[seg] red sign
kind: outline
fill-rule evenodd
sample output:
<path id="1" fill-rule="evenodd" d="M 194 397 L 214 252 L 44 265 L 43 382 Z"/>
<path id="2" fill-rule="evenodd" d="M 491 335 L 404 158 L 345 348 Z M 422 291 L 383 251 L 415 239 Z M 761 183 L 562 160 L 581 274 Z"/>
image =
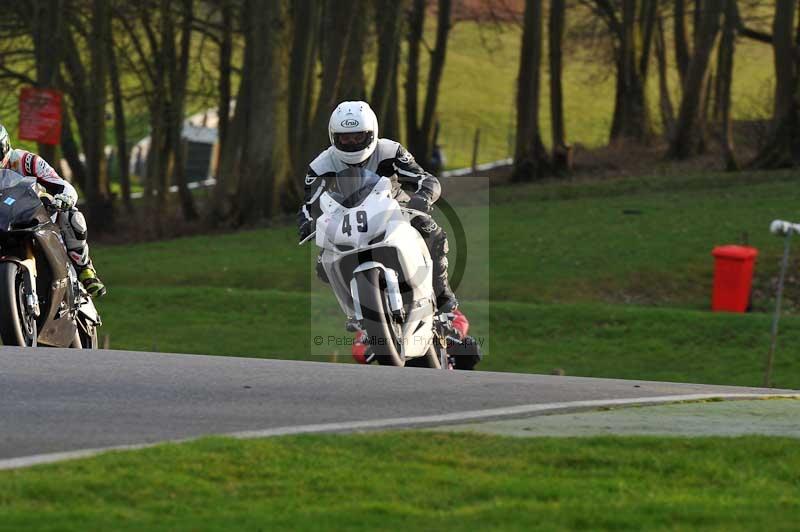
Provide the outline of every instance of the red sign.
<path id="1" fill-rule="evenodd" d="M 19 104 L 20 115 L 19 120 L 19 138 L 23 140 L 30 140 L 45 144 L 54 145 L 59 143 L 60 139 L 62 123 L 62 93 L 56 90 L 28 87 L 21 89 Z"/>

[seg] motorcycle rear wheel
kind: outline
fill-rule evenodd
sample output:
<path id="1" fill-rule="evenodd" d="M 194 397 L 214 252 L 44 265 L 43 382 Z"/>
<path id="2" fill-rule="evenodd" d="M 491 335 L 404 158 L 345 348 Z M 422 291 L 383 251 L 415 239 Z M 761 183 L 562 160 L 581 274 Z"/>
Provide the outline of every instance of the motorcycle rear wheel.
<path id="1" fill-rule="evenodd" d="M 24 286 L 24 269 L 14 262 L 1 262 L 0 267 L 0 315 L 0 338 L 5 346 L 22 346 L 35 347 L 37 343 L 37 326 L 35 317 L 29 314 L 25 305 Z"/>
<path id="2" fill-rule="evenodd" d="M 75 349 L 81 349 L 83 348 L 80 335 L 78 331 L 76 331 L 74 338 L 69 347 Z"/>
<path id="3" fill-rule="evenodd" d="M 391 312 L 388 306 L 384 291 L 380 285 L 380 271 L 376 269 L 371 269 L 366 271 L 355 273 L 357 288 L 363 315 L 362 325 L 367 334 L 370 345 L 377 360 L 380 365 L 397 366 L 405 366 L 405 361 L 401 351 L 401 347 L 391 322 Z"/>

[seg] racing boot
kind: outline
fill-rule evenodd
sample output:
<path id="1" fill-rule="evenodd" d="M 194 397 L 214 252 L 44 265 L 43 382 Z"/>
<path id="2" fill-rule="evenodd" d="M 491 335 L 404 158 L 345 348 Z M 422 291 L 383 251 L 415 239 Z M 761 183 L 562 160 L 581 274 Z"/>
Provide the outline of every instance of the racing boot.
<path id="1" fill-rule="evenodd" d="M 373 354 L 367 342 L 367 337 L 364 331 L 359 330 L 356 334 L 351 350 L 352 355 L 355 361 L 360 364 L 370 364 L 374 358 Z"/>
<path id="2" fill-rule="evenodd" d="M 468 335 L 469 329 L 469 323 L 466 317 L 458 310 L 452 311 L 452 319 L 450 323 L 451 329 L 448 333 L 447 342 L 447 351 L 450 358 L 453 362 L 454 368 L 458 370 L 474 370 L 475 366 L 481 361 L 482 357 L 479 341 L 475 338 Z"/>
<path id="3" fill-rule="evenodd" d="M 99 278 L 94 268 L 91 265 L 84 268 L 79 274 L 79 279 L 88 293 L 93 298 L 98 298 L 104 296 L 107 291 L 105 285 Z"/>

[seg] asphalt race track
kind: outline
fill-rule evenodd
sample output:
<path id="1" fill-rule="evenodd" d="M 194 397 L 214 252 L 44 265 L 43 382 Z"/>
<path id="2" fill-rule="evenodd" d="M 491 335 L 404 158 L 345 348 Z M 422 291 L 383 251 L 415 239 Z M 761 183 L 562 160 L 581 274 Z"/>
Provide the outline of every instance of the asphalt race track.
<path id="1" fill-rule="evenodd" d="M 324 432 L 438 425 L 481 419 L 528 416 L 556 411 L 586 409 L 605 405 L 662 402 L 683 398 L 755 396 L 773 394 L 794 394 L 788 391 L 733 387 L 501 373 L 389 368 L 340 364 L 99 350 L 24 349 L 0 346 L 0 461 L 12 468 L 16 458 L 52 453 L 152 443 L 215 434 L 245 433 L 238 436 L 262 436 L 303 432 Z"/>

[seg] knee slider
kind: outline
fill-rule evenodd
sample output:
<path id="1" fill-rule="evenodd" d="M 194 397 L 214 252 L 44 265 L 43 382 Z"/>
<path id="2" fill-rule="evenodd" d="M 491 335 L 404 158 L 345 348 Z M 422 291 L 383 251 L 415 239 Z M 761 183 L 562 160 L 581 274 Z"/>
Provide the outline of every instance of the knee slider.
<path id="1" fill-rule="evenodd" d="M 68 221 L 75 234 L 75 237 L 79 240 L 86 240 L 88 231 L 87 225 L 84 216 L 80 211 L 73 210 L 68 213 Z"/>

